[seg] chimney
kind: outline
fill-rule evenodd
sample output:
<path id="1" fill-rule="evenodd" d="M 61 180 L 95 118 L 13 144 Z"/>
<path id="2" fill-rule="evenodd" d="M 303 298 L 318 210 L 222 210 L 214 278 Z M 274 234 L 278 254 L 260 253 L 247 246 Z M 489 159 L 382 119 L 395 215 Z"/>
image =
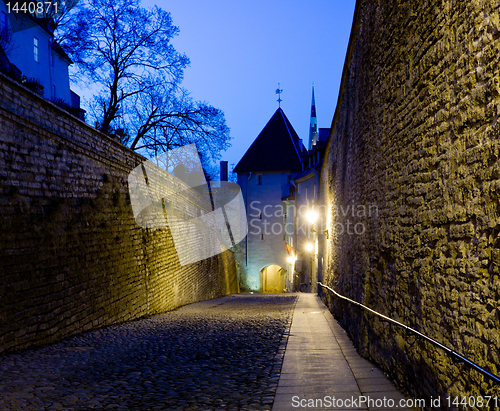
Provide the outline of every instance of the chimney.
<path id="1" fill-rule="evenodd" d="M 228 181 L 228 161 L 220 161 L 220 181 Z"/>

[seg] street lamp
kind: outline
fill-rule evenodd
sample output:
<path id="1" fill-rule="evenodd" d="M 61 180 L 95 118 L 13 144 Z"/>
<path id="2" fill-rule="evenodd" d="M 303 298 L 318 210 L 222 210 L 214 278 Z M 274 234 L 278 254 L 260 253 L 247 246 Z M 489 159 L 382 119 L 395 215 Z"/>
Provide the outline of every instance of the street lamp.
<path id="1" fill-rule="evenodd" d="M 317 291 L 316 284 L 318 274 L 317 271 L 317 264 L 315 269 L 314 269 L 317 258 L 318 259 L 316 245 L 317 247 L 318 236 L 316 235 L 313 243 L 307 243 L 306 248 L 310 253 L 310 281 L 312 281 L 312 291 L 315 292 Z M 317 211 L 316 211 L 311 207 L 306 214 L 306 218 L 310 224 L 310 232 L 315 233 L 322 234 L 326 235 L 327 240 L 329 238 L 328 234 L 328 230 L 315 230 L 314 228 L 317 222 L 319 216 Z"/>
<path id="2" fill-rule="evenodd" d="M 313 226 L 317 220 L 318 218 L 318 213 L 312 209 L 307 212 L 306 217 L 306 218 L 311 225 L 312 226 Z M 328 230 L 316 230 L 312 227 L 311 226 L 311 232 L 326 235 L 327 240 L 329 237 Z"/>
<path id="3" fill-rule="evenodd" d="M 310 224 L 314 224 L 316 221 L 318 217 L 318 213 L 313 210 L 309 210 L 306 215 L 306 217 Z"/>

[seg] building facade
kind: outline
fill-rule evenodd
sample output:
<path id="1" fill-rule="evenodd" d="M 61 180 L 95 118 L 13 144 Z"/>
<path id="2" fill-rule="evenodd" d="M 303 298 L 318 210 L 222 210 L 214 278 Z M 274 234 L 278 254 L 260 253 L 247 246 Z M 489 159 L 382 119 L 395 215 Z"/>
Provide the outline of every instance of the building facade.
<path id="1" fill-rule="evenodd" d="M 241 289 L 264 292 L 305 291 L 303 292 L 317 292 L 318 246 L 319 236 L 327 234 L 322 231 L 323 211 L 318 207 L 320 173 L 330 129 L 317 127 L 314 91 L 313 87 L 309 138 L 310 150 L 306 149 L 281 108 L 277 110 L 237 165 L 234 170 L 237 174 L 237 182 L 241 188 L 247 213 L 248 225 L 248 236 L 239 246 L 236 255 Z M 316 214 L 316 221 L 310 221 L 313 214 Z"/>
<path id="2" fill-rule="evenodd" d="M 320 174 L 328 136 L 330 129 L 319 129 L 318 139 L 304 157 L 304 170 L 296 175 L 292 181 L 293 187 L 289 195 L 281 198 L 286 210 L 288 224 L 293 225 L 294 229 L 287 233 L 286 240 L 290 254 L 288 269 L 288 277 L 294 291 L 317 292 L 318 248 L 319 235 L 328 235 L 324 231 L 325 211 L 319 206 L 320 186 Z"/>
<path id="3" fill-rule="evenodd" d="M 15 66 L 25 78 L 37 81 L 43 88 L 40 94 L 45 98 L 76 109 L 80 109 L 80 97 L 70 89 L 69 68 L 72 61 L 56 41 L 53 34 L 55 27 L 53 20 L 46 18 L 38 18 L 34 15 L 15 12 L 7 6 L 5 2 L 0 1 L 0 31 L 4 40 L 3 51 L 10 64 Z"/>
<path id="4" fill-rule="evenodd" d="M 237 181 L 242 191 L 248 217 L 248 233 L 246 238 L 240 245 L 237 255 L 237 261 L 240 277 L 240 288 L 248 290 L 266 292 L 282 292 L 291 288 L 288 279 L 288 255 L 286 247 L 286 231 L 293 231 L 293 227 L 287 226 L 287 218 L 282 199 L 283 190 L 288 190 L 294 177 L 302 171 L 303 157 L 307 151 L 281 108 L 278 109 L 234 169 L 237 174 Z"/>

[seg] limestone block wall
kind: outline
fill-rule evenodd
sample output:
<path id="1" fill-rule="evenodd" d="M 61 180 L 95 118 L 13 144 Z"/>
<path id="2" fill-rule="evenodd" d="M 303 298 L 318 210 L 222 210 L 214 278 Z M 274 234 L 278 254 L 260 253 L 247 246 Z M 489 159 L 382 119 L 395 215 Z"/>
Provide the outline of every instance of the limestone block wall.
<path id="1" fill-rule="evenodd" d="M 140 227 L 133 218 L 127 180 L 129 172 L 142 162 L 143 158 L 0 74 L 0 353 L 54 341 L 79 332 L 173 309 L 185 304 L 238 292 L 238 282 L 233 253 L 229 252 L 182 267 L 169 229 L 148 229 Z M 186 203 L 193 203 L 193 199 L 186 198 Z"/>
<path id="2" fill-rule="evenodd" d="M 491 0 L 466 1 L 432 0 L 409 2 L 358 0 L 339 98 L 322 174 L 321 200 L 328 210 L 327 221 L 331 236 L 320 244 L 319 266 L 321 279 L 341 293 L 414 328 L 455 350 L 495 374 L 500 375 L 500 160 L 500 13 L 500 2 Z M 413 396 L 421 398 L 472 395 L 500 395 L 499 388 L 468 367 L 454 362 L 440 350 L 376 319 L 325 294 L 324 298 L 363 354 L 375 361 Z"/>

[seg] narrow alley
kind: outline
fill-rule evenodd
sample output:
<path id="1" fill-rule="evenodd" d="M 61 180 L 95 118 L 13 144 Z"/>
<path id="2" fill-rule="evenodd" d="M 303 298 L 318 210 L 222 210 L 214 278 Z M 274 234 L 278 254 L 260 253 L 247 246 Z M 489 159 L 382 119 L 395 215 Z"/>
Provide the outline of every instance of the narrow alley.
<path id="1" fill-rule="evenodd" d="M 313 397 L 322 398 L 335 394 L 338 398 L 365 397 L 381 398 L 380 394 L 397 400 L 403 398 L 378 369 L 357 355 L 345 334 L 325 307 L 314 294 L 239 294 L 184 306 L 174 311 L 85 333 L 48 346 L 4 356 L 0 361 L 0 411 L 117 409 L 124 410 L 287 410 L 312 408 L 299 401 Z M 369 409 L 362 406 L 348 409 Z"/>

